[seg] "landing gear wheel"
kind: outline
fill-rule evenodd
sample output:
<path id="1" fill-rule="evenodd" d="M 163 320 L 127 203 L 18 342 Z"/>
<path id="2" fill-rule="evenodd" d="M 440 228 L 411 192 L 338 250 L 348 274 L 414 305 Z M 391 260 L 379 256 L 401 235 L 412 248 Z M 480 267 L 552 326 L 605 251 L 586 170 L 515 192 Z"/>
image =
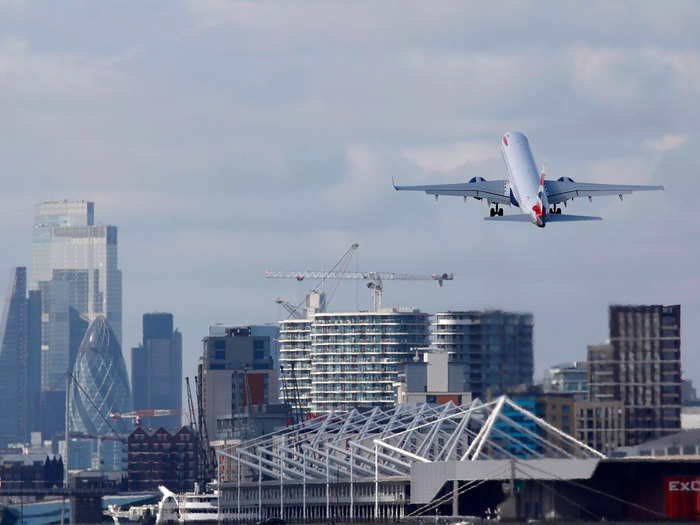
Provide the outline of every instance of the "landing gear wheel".
<path id="1" fill-rule="evenodd" d="M 498 212 L 498 216 L 503 216 L 503 209 L 501 208 L 499 208 L 497 214 Z"/>
<path id="2" fill-rule="evenodd" d="M 561 214 L 562 212 L 561 208 L 557 208 L 556 213 L 557 214 Z"/>
<path id="3" fill-rule="evenodd" d="M 496 213 L 494 209 L 492 207 L 490 210 L 490 216 L 493 217 L 497 214 Z"/>

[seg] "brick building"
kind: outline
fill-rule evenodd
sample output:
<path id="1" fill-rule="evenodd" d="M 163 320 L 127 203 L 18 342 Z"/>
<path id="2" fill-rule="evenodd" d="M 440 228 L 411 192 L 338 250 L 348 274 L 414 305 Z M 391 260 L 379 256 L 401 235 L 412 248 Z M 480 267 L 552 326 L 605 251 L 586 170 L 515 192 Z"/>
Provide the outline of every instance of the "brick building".
<path id="1" fill-rule="evenodd" d="M 140 427 L 136 428 L 128 437 L 128 477 L 129 491 L 142 491 L 157 490 L 158 485 L 163 485 L 175 493 L 192 490 L 198 475 L 198 457 L 197 453 L 198 441 L 196 433 L 189 426 L 185 426 L 173 435 L 162 427 L 152 432 Z"/>

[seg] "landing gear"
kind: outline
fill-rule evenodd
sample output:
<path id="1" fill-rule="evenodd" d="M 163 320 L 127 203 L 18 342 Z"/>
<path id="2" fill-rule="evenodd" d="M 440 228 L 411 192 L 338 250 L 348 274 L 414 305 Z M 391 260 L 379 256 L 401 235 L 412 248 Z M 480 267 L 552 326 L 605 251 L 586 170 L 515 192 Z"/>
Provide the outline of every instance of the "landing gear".
<path id="1" fill-rule="evenodd" d="M 561 214 L 562 212 L 561 208 L 559 207 L 554 206 L 550 209 L 549 213 L 552 214 Z"/>
<path id="2" fill-rule="evenodd" d="M 494 207 L 490 209 L 490 215 L 491 217 L 498 216 L 503 216 L 503 209 L 499 207 L 499 206 L 496 202 L 495 207 Z"/>

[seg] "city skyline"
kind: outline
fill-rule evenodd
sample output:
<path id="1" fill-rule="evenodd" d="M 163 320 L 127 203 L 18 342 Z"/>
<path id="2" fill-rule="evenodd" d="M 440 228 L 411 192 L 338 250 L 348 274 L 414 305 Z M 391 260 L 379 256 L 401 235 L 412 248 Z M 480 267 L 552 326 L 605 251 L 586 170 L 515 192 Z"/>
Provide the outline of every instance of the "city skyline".
<path id="1" fill-rule="evenodd" d="M 298 284 L 264 281 L 264 269 L 329 268 L 352 242 L 359 242 L 361 269 L 431 272 L 437 267 L 456 274 L 442 289 L 430 283 L 387 285 L 386 306 L 412 305 L 428 312 L 490 308 L 534 313 L 535 379 L 557 361 L 584 359 L 587 345 L 606 341 L 608 304 L 682 304 L 684 374 L 698 383 L 700 367 L 692 358 L 700 341 L 698 285 L 695 196 L 700 189 L 694 141 L 698 138 L 698 6 L 691 3 L 623 11 L 602 2 L 584 9 L 562 5 L 536 9 L 515 4 L 512 10 L 484 7 L 475 18 L 467 6 L 376 8 L 371 25 L 361 5 L 302 9 L 278 4 L 279 18 L 260 5 L 237 10 L 216 2 L 173 4 L 164 11 L 144 7 L 128 36 L 120 30 L 128 15 L 123 10 L 92 6 L 41 9 L 21 2 L 2 6 L 0 51 L 7 97 L 0 104 L 14 126 L 0 148 L 4 169 L 1 276 L 17 265 L 30 266 L 32 209 L 37 202 L 65 198 L 95 201 L 100 220 L 120 228 L 120 266 L 124 274 L 123 349 L 138 345 L 140 315 L 155 310 L 172 312 L 183 335 L 183 374 L 191 376 L 209 325 L 218 321 L 239 325 L 279 320 L 275 297 L 298 298 Z M 392 175 L 405 184 L 438 182 L 446 178 L 503 178 L 497 138 L 508 128 L 526 132 L 551 177 L 666 185 L 663 195 L 633 195 L 629 206 L 614 201 L 573 202 L 572 213 L 605 215 L 603 223 L 521 232 L 480 221 L 489 209 L 446 199 L 434 207 L 421 195 L 396 195 L 391 188 Z M 354 310 L 355 286 L 343 284 L 330 310 Z"/>
<path id="2" fill-rule="evenodd" d="M 183 358 L 182 371 L 182 382 L 181 389 L 184 384 L 184 378 L 187 376 L 193 377 L 196 373 L 196 361 L 199 357 L 198 351 L 201 351 L 201 345 L 189 356 L 190 360 L 194 361 L 195 365 L 188 369 L 184 359 Z M 567 360 L 565 359 L 576 360 L 585 360 L 585 350 L 588 346 L 606 342 L 608 340 L 607 335 L 605 338 L 595 341 L 590 341 L 585 344 L 583 354 L 578 353 L 574 355 L 570 355 L 565 358 L 560 357 L 559 362 Z M 539 383 L 546 379 L 546 374 L 545 369 L 556 364 L 553 360 L 552 362 L 543 362 L 543 366 L 534 370 L 534 382 Z M 270 319 L 254 320 L 247 324 L 262 323 L 275 323 L 288 318 L 288 314 L 281 307 L 277 306 L 277 315 L 275 320 Z M 60 203 L 77 204 L 81 203 L 90 205 L 90 216 L 94 216 L 94 202 L 64 200 L 62 201 L 50 201 L 43 203 L 37 203 L 35 209 L 41 204 L 49 204 Z M 331 305 L 328 311 L 333 312 L 371 311 L 371 296 L 368 303 L 358 309 L 354 308 L 335 309 Z M 304 290 L 307 290 L 315 284 L 314 280 L 310 280 L 302 285 L 298 284 L 295 286 L 296 290 L 292 290 L 298 295 Z M 461 310 L 456 309 L 444 309 L 433 312 L 425 312 L 434 319 L 436 315 L 457 312 Z M 132 374 L 132 359 L 122 348 L 122 354 L 130 375 Z M 208 323 L 207 330 L 211 330 L 211 326 L 231 324 L 245 324 L 247 323 L 230 323 L 223 322 L 219 319 Z M 476 311 L 491 312 L 500 310 L 500 308 L 488 306 Z M 358 306 L 363 300 L 359 298 L 356 286 L 354 302 Z M 682 370 L 684 379 L 695 379 L 686 372 L 684 366 Z M 146 311 L 140 315 L 168 315 L 172 317 L 172 314 L 150 313 Z M 537 351 L 537 345 L 534 343 L 534 357 L 536 362 L 538 360 Z M 522 310 L 517 312 L 508 312 L 529 315 L 533 313 Z M 183 335 L 178 332 L 179 328 L 173 328 L 181 340 Z M 439 289 L 435 287 L 435 293 L 440 294 Z M 183 357 L 188 357 L 185 352 L 183 347 Z M 348 289 L 353 286 L 346 286 L 346 297 Z M 27 278 L 27 286 L 28 288 L 31 284 Z M 537 323 L 533 322 L 533 327 L 537 327 Z M 391 283 L 392 290 L 396 283 Z M 346 305 L 349 298 L 345 297 Z M 142 329 L 139 336 L 143 337 Z M 114 228 L 116 233 L 116 227 L 112 226 L 108 228 Z M 33 247 L 37 244 L 33 241 L 32 245 Z M 207 336 L 202 335 L 200 340 Z M 38 259 L 35 254 L 34 260 Z M 136 346 L 140 345 L 139 341 Z M 608 306 L 612 305 L 611 302 Z"/>

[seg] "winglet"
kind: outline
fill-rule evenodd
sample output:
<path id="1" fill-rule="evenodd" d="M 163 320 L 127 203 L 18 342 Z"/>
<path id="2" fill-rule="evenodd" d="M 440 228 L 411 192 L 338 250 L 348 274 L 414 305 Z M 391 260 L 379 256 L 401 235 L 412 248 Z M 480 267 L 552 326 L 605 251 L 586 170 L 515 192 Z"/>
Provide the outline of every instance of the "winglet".
<path id="1" fill-rule="evenodd" d="M 393 176 L 392 177 L 392 184 L 394 189 L 397 190 L 398 190 L 398 188 L 395 182 L 395 180 Z"/>

